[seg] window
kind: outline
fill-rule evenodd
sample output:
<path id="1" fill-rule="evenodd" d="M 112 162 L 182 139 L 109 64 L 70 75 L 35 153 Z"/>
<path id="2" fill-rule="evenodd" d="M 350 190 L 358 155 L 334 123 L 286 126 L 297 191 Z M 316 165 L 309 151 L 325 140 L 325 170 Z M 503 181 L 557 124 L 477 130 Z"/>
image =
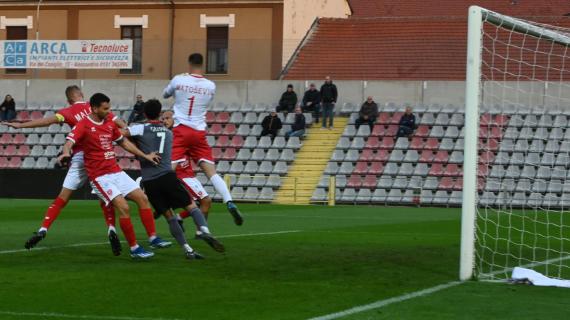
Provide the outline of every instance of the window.
<path id="1" fill-rule="evenodd" d="M 228 71 L 228 26 L 222 27 L 207 27 L 207 68 L 206 72 L 210 74 L 226 74 Z"/>
<path id="2" fill-rule="evenodd" d="M 6 40 L 27 40 L 27 27 L 25 26 L 7 26 L 6 29 L 6 33 L 7 35 Z M 25 74 L 27 70 L 25 69 L 6 69 L 6 73 L 9 74 Z"/>
<path id="3" fill-rule="evenodd" d="M 120 72 L 122 74 L 140 74 L 142 67 L 142 26 L 121 26 L 121 39 L 125 40 L 131 39 L 133 42 L 133 46 L 132 69 L 121 69 Z"/>

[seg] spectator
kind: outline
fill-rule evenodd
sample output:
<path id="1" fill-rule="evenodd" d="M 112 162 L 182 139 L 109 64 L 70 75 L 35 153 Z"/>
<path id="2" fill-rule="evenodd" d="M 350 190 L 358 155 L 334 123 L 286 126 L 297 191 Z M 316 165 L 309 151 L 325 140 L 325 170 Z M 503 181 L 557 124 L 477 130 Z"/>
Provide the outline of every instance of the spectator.
<path id="1" fill-rule="evenodd" d="M 334 107 L 337 101 L 338 95 L 337 87 L 333 84 L 329 75 L 325 79 L 325 83 L 321 86 L 320 93 L 321 97 L 322 117 L 322 128 L 327 128 L 326 122 L 328 116 L 329 119 L 329 130 L 332 130 L 333 124 L 334 111 Z"/>
<path id="2" fill-rule="evenodd" d="M 305 131 L 306 124 L 305 117 L 302 112 L 301 106 L 297 106 L 295 109 L 295 119 L 294 123 L 291 128 L 291 130 L 286 133 L 286 138 L 293 137 L 300 137 L 304 135 Z"/>
<path id="3" fill-rule="evenodd" d="M 316 89 L 316 85 L 313 83 L 311 83 L 309 89 L 304 94 L 302 102 L 302 112 L 312 112 L 315 118 L 315 123 L 319 123 L 320 105 L 321 99 L 320 92 Z"/>
<path id="4" fill-rule="evenodd" d="M 271 135 L 269 136 L 273 139 L 276 135 L 277 137 L 278 132 L 282 127 L 282 123 L 280 119 L 277 115 L 277 111 L 272 111 L 271 114 L 265 117 L 262 122 L 262 128 L 261 136 Z"/>
<path id="5" fill-rule="evenodd" d="M 359 118 L 355 120 L 355 125 L 357 129 L 363 124 L 366 123 L 370 126 L 370 131 L 372 131 L 375 122 L 378 115 L 378 106 L 373 100 L 372 96 L 368 96 L 366 101 L 363 103 L 359 112 Z"/>
<path id="6" fill-rule="evenodd" d="M 4 100 L 0 106 L 0 121 L 11 121 L 16 118 L 16 115 L 15 102 L 11 95 L 6 95 Z"/>
<path id="7" fill-rule="evenodd" d="M 136 97 L 136 102 L 130 115 L 128 120 L 128 124 L 140 122 L 144 122 L 145 120 L 144 112 L 143 111 L 144 101 L 142 97 L 139 93 Z"/>
<path id="8" fill-rule="evenodd" d="M 397 135 L 399 137 L 406 137 L 410 136 L 417 127 L 416 122 L 415 116 L 412 112 L 412 108 L 408 105 L 405 110 L 405 112 L 402 116 L 399 122 L 399 129 Z"/>
<path id="9" fill-rule="evenodd" d="M 298 100 L 297 95 L 293 90 L 293 86 L 292 84 L 288 84 L 286 92 L 283 93 L 280 100 L 279 101 L 279 105 L 277 108 L 277 112 L 285 111 L 286 112 L 293 112 Z"/>

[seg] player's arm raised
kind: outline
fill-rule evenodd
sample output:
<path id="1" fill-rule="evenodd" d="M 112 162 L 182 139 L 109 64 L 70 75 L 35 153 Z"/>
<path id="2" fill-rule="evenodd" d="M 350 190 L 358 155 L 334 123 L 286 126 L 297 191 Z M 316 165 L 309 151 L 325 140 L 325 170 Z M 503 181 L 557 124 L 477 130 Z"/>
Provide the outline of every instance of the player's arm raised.
<path id="1" fill-rule="evenodd" d="M 167 99 L 174 95 L 175 90 L 174 79 L 174 77 L 171 81 L 163 91 L 163 98 Z"/>
<path id="2" fill-rule="evenodd" d="M 57 114 L 52 116 L 34 120 L 29 121 L 20 123 L 21 122 L 6 122 L 5 124 L 10 127 L 18 129 L 28 128 L 45 127 L 55 123 L 59 123 L 63 121 L 64 120 L 60 120 L 60 115 Z"/>
<path id="3" fill-rule="evenodd" d="M 137 146 L 127 139 L 122 138 L 118 141 L 117 142 L 122 148 L 131 153 L 135 155 L 143 158 L 156 165 L 158 165 L 159 164 L 161 159 L 159 155 L 155 152 L 150 153 L 146 154 L 139 149 Z"/>

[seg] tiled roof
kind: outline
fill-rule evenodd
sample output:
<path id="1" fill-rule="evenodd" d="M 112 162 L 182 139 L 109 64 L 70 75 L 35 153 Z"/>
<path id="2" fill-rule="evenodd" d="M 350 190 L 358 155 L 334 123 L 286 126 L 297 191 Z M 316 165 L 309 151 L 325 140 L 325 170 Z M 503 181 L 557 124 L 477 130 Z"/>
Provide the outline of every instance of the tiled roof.
<path id="1" fill-rule="evenodd" d="M 445 19 L 429 17 L 411 18 L 360 18 L 352 17 L 348 19 L 320 19 L 317 28 L 305 45 L 301 48 L 296 59 L 284 75 L 284 79 L 319 79 L 329 75 L 335 79 L 355 80 L 359 79 L 428 80 L 465 80 L 466 42 L 467 24 L 466 17 L 449 18 Z M 531 69 L 534 62 L 547 64 L 547 55 L 534 55 L 532 51 L 523 52 L 523 59 L 519 59 L 521 53 L 511 48 L 506 70 L 516 73 L 519 68 Z M 557 18 L 555 23 L 570 26 L 570 18 Z M 537 68 L 534 77 L 544 78 L 544 69 Z M 522 44 L 522 37 L 515 37 L 511 40 L 516 44 Z M 506 46 L 498 46 L 496 53 L 504 54 Z M 562 59 L 553 60 L 550 67 L 559 65 Z M 493 75 L 497 80 L 503 75 L 495 70 Z M 525 43 L 528 47 L 532 40 L 527 38 Z M 543 51 L 549 52 L 550 46 L 546 46 Z M 563 70 L 565 79 L 570 78 Z"/>
<path id="2" fill-rule="evenodd" d="M 562 16 L 570 13 L 570 1 L 566 0 L 543 0 L 539 1 L 533 0 L 440 0 L 436 1 L 424 0 L 348 0 L 354 17 L 407 17 L 411 16 L 415 17 L 436 16 L 466 16 L 469 5 L 477 5 L 506 15 L 517 16 Z"/>

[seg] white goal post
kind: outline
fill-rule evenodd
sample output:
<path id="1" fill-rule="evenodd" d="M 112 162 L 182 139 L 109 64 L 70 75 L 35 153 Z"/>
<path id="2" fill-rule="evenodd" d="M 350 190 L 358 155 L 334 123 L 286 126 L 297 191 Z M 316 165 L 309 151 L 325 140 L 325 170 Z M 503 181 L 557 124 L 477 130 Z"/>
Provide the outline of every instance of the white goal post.
<path id="1" fill-rule="evenodd" d="M 510 17 L 476 6 L 470 6 L 468 17 L 468 30 L 465 103 L 465 124 L 463 178 L 463 192 L 460 257 L 460 280 L 480 278 L 483 273 L 489 279 L 503 278 L 516 265 L 533 267 L 546 263 L 546 274 L 561 279 L 570 268 L 561 262 L 570 259 L 568 234 L 570 229 L 565 229 L 564 193 L 550 196 L 558 202 L 544 206 L 542 198 L 532 211 L 525 211 L 526 202 L 521 206 L 514 205 L 517 201 L 509 201 L 515 194 L 514 186 L 506 186 L 508 192 L 497 191 L 494 197 L 508 196 L 504 204 L 498 201 L 482 204 L 481 195 L 485 188 L 481 189 L 479 178 L 481 144 L 480 139 L 480 125 L 481 109 L 490 110 L 486 98 L 498 108 L 508 106 L 533 108 L 532 90 L 527 90 L 528 84 L 542 86 L 542 100 L 549 83 L 558 82 L 560 89 L 558 95 L 551 97 L 570 109 L 570 98 L 563 94 L 566 88 L 570 92 L 570 77 L 570 49 L 567 56 L 566 51 L 570 45 L 570 29 Z M 530 132 L 551 132 L 552 128 L 537 126 Z M 512 156 L 514 152 L 521 151 L 521 156 L 528 156 L 525 150 L 508 150 L 504 153 Z M 519 180 L 497 178 L 499 184 Z M 508 98 L 509 95 L 521 94 L 520 98 Z M 499 129 L 502 137 L 508 126 Z M 532 244 L 544 247 L 537 250 L 532 248 Z M 528 182 L 531 186 L 535 181 L 532 176 Z M 541 163 L 535 163 L 535 169 L 540 169 Z M 534 190 L 526 190 L 530 198 Z M 546 112 L 550 118 L 557 116 Z M 511 120 L 518 113 L 512 112 Z M 568 63 L 566 72 L 564 62 Z M 546 191 L 541 196 L 548 196 Z"/>

